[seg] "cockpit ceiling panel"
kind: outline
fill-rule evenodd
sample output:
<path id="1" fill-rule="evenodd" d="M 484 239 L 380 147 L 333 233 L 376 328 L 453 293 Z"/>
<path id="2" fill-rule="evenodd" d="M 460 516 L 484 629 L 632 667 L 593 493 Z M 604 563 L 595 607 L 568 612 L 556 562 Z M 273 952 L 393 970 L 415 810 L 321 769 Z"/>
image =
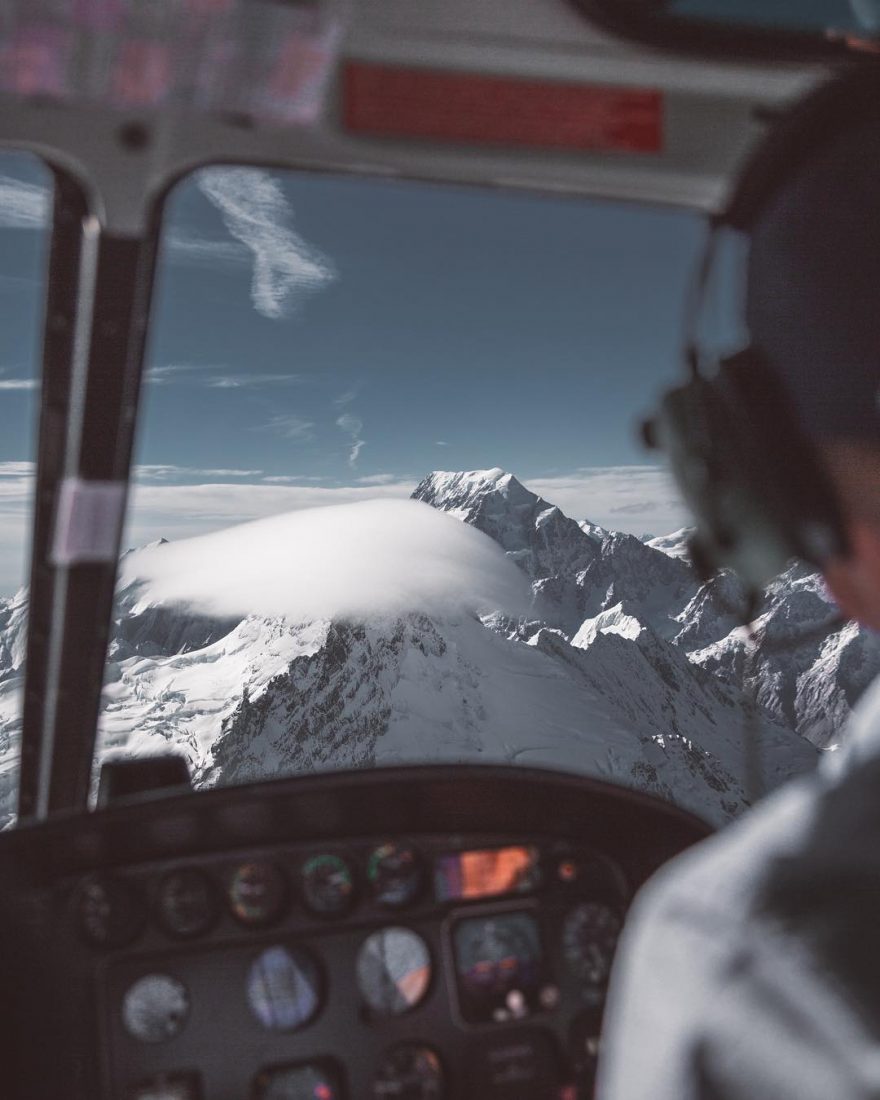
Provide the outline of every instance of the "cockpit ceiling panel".
<path id="1" fill-rule="evenodd" d="M 31 148 L 92 183 L 96 215 L 117 233 L 136 234 L 144 228 L 150 203 L 174 179 L 203 163 L 222 161 L 388 175 L 717 208 L 738 166 L 771 115 L 824 76 L 823 68 L 687 61 L 637 49 L 595 31 L 567 0 L 353 0 L 321 0 L 299 4 L 274 0 L 162 0 L 150 5 L 151 21 L 133 15 L 141 6 L 106 0 L 54 7 L 30 2 L 10 5 L 18 13 L 0 26 L 0 143 Z M 368 70 L 409 76 L 395 83 L 360 80 L 353 92 L 352 74 Z M 443 96 L 441 126 L 436 117 L 432 91 Z M 363 125 L 378 114 L 385 125 Z M 395 125 L 395 115 L 409 119 L 408 126 Z"/>

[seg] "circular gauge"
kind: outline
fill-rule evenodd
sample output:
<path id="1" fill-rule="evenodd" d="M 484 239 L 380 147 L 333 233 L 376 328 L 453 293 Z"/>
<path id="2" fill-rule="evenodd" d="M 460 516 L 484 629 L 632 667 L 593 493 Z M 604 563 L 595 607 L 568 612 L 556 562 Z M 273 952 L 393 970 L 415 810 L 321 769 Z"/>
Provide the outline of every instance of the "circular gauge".
<path id="1" fill-rule="evenodd" d="M 375 1012 L 389 1016 L 400 1015 L 417 1006 L 426 995 L 431 977 L 431 959 L 427 945 L 420 936 L 408 929 L 399 927 L 388 927 L 372 934 L 362 943 L 357 960 L 357 978 L 361 993 L 367 1003 Z"/>
<path id="2" fill-rule="evenodd" d="M 438 1056 L 431 1048 L 414 1044 L 405 1044 L 392 1049 L 385 1054 L 373 1081 L 372 1096 L 376 1100 L 443 1100 L 445 1094 L 445 1083 L 442 1065 Z"/>
<path id="3" fill-rule="evenodd" d="M 264 861 L 253 861 L 240 864 L 233 873 L 228 886 L 228 899 L 233 916 L 242 924 L 253 927 L 267 926 L 280 918 L 284 910 L 287 894 L 285 879 L 281 871 L 275 864 Z"/>
<path id="4" fill-rule="evenodd" d="M 182 938 L 194 937 L 206 932 L 214 922 L 218 914 L 217 896 L 212 883 L 205 873 L 195 868 L 188 868 L 168 874 L 160 883 L 157 896 L 157 917 L 161 926 L 168 934 Z"/>
<path id="5" fill-rule="evenodd" d="M 128 990 L 123 998 L 122 1019 L 126 1030 L 133 1038 L 146 1043 L 160 1043 L 174 1038 L 182 1031 L 189 1012 L 189 997 L 185 986 L 178 980 L 165 974 L 150 974 L 136 981 Z"/>
<path id="6" fill-rule="evenodd" d="M 367 878 L 374 898 L 381 904 L 390 908 L 401 908 L 411 903 L 419 893 L 423 879 L 423 867 L 418 853 L 411 847 L 393 844 L 384 844 L 374 849 L 367 862 Z"/>
<path id="7" fill-rule="evenodd" d="M 591 986 L 601 986 L 608 978 L 615 949 L 622 925 L 621 918 L 613 909 L 601 902 L 585 902 L 572 909 L 566 917 L 563 932 L 563 948 L 566 962 L 579 981 Z"/>
<path id="8" fill-rule="evenodd" d="M 122 880 L 109 876 L 93 876 L 80 886 L 77 898 L 77 910 L 79 925 L 83 936 L 95 946 L 110 948 L 123 946 L 134 940 L 143 929 L 146 915 L 140 899 L 134 890 Z"/>
<path id="9" fill-rule="evenodd" d="M 542 983 L 542 953 L 538 926 L 532 914 L 520 912 L 473 918 L 462 921 L 455 926 L 453 936 L 455 963 L 462 1009 L 466 1018 L 476 1021 L 494 1019 L 498 1020 L 525 1017 L 540 1004 L 540 987 Z"/>
<path id="10" fill-rule="evenodd" d="M 330 1067 L 314 1063 L 281 1066 L 261 1072 L 256 1079 L 254 1093 L 256 1100 L 341 1100 L 342 1094 L 337 1075 Z"/>
<path id="11" fill-rule="evenodd" d="M 354 877 L 350 866 L 344 858 L 338 855 L 326 853 L 314 856 L 307 860 L 302 867 L 302 885 L 304 899 L 307 905 L 313 912 L 323 915 L 341 915 L 350 909 L 354 901 Z"/>
<path id="12" fill-rule="evenodd" d="M 319 1009 L 321 996 L 320 972 L 312 956 L 303 949 L 274 946 L 262 952 L 252 964 L 247 978 L 247 997 L 252 1012 L 262 1025 L 269 1030 L 289 1031 L 301 1028 L 313 1018 Z"/>

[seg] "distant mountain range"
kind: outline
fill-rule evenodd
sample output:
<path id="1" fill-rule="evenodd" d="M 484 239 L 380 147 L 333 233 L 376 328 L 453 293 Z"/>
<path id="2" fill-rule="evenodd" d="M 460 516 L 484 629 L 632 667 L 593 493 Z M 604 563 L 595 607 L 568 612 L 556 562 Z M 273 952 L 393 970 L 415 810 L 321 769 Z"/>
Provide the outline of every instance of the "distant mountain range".
<path id="1" fill-rule="evenodd" d="M 529 577 L 534 598 L 529 616 L 412 613 L 370 620 L 295 622 L 281 618 L 213 619 L 184 608 L 155 606 L 136 582 L 119 590 L 100 732 L 100 755 L 177 749 L 188 756 L 197 784 L 206 786 L 295 772 L 409 761 L 500 761 L 574 769 L 657 793 L 720 823 L 746 807 L 743 740 L 747 709 L 743 690 L 757 700 L 760 753 L 767 788 L 815 766 L 819 749 L 837 746 L 850 708 L 880 668 L 878 643 L 854 624 L 823 630 L 833 611 L 818 576 L 796 565 L 772 583 L 760 627 L 767 640 L 751 663 L 734 613 L 742 597 L 731 575 L 701 584 L 683 556 L 686 531 L 645 541 L 568 517 L 501 469 L 431 474 L 418 485 L 413 497 L 490 535 Z M 13 811 L 27 597 L 22 594 L 0 603 L 0 823 Z M 788 631 L 813 628 L 810 638 L 788 649 L 773 644 Z"/>

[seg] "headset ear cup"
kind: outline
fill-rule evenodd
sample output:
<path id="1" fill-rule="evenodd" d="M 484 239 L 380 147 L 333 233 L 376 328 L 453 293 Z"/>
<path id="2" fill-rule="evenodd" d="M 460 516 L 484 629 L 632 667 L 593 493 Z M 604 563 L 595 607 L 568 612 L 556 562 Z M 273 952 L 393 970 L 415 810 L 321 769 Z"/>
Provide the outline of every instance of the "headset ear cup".
<path id="1" fill-rule="evenodd" d="M 759 591 L 796 556 L 820 566 L 829 555 L 846 552 L 845 529 L 834 494 L 810 441 L 799 431 L 780 382 L 757 350 L 750 348 L 723 362 L 715 379 L 699 377 L 667 393 L 652 423 L 652 436 L 669 458 L 674 476 L 698 523 L 690 557 L 703 578 L 728 567 L 736 571 L 749 591 Z"/>

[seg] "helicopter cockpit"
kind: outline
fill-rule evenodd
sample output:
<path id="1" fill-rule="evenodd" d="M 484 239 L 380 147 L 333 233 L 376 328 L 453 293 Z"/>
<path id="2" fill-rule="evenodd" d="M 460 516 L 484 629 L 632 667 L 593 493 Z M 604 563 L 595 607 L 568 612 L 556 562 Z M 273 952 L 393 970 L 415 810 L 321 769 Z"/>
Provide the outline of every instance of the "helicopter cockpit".
<path id="1" fill-rule="evenodd" d="M 164 0 L 146 6 L 119 0 L 7 3 L 0 30 L 0 226 L 41 227 L 28 314 L 9 290 L 7 331 L 41 316 L 39 378 L 0 377 L 10 432 L 0 462 L 0 489 L 31 525 L 26 589 L 0 598 L 0 1012 L 4 1031 L 3 1096 L 138 1100 L 593 1097 L 604 1001 L 615 947 L 634 893 L 661 865 L 749 807 L 754 766 L 741 740 L 744 639 L 719 590 L 694 577 L 678 541 L 640 533 L 621 458 L 582 475 L 611 501 L 606 518 L 577 513 L 572 478 L 590 401 L 613 428 L 641 411 L 655 361 L 636 376 L 611 349 L 664 279 L 672 310 L 701 239 L 699 220 L 719 209 L 741 164 L 776 117 L 826 77 L 838 43 L 811 50 L 796 36 L 782 63 L 754 40 L 740 58 L 661 53 L 586 2 L 514 0 Z M 466 425 L 500 454 L 534 430 L 529 463 L 553 434 L 566 441 L 565 470 L 534 474 L 534 493 L 501 467 L 408 476 L 383 440 L 396 430 L 451 455 Z M 760 701 L 764 786 L 813 768 L 856 693 L 835 681 L 834 709 Z M 588 323 L 610 318 L 604 366 L 576 390 L 584 297 L 576 275 L 590 246 L 598 298 Z M 787 616 L 792 591 L 820 624 L 829 610 L 807 572 L 779 582 L 768 615 Z M 651 254 L 642 272 L 615 259 L 618 220 L 642 204 L 661 212 L 625 231 Z M 298 317 L 299 300 L 338 278 L 339 295 L 314 332 Z M 388 388 L 369 405 L 363 363 L 381 362 Z M 249 321 L 216 270 L 227 263 L 244 289 Z M 320 399 L 337 466 L 320 466 Z M 35 462 L 21 452 L 31 395 Z M 538 339 L 505 320 L 541 316 Z M 0 294 L 21 275 L 0 258 Z M 459 453 L 489 463 L 489 445 L 466 444 Z M 274 345 L 264 333 L 279 318 L 295 316 Z M 595 392 L 630 393 L 626 414 Z M 836 625 L 841 648 L 869 643 Z M 649 466 L 638 465 L 649 495 L 660 491 Z M 387 466 L 359 466 L 365 447 Z M 493 328 L 511 331 L 485 356 Z"/>

